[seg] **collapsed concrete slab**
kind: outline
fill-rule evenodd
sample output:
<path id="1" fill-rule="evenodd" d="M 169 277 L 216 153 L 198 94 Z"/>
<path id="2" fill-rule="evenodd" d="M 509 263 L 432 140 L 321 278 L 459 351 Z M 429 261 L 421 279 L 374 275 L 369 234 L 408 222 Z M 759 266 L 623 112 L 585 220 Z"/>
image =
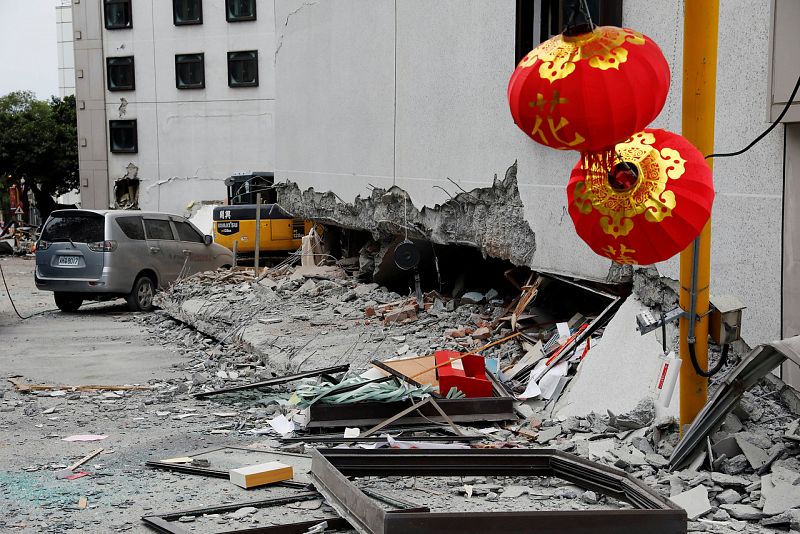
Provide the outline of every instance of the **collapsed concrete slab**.
<path id="1" fill-rule="evenodd" d="M 404 190 L 394 186 L 388 189 L 374 188 L 370 196 L 365 198 L 358 197 L 351 203 L 344 202 L 333 192 L 317 192 L 313 188 L 302 191 L 296 183 L 289 182 L 278 189 L 278 203 L 299 217 L 310 219 L 348 229 L 370 231 L 376 240 L 408 235 L 412 239 L 422 239 L 443 245 L 467 245 L 481 250 L 484 255 L 507 260 L 519 266 L 530 266 L 536 247 L 535 234 L 524 216 L 524 208 L 517 185 L 517 166 L 515 162 L 506 172 L 504 178 L 495 177 L 492 186 L 461 192 L 443 204 L 419 209 L 415 207 Z"/>
<path id="2" fill-rule="evenodd" d="M 591 412 L 604 413 L 608 410 L 616 414 L 630 412 L 644 398 L 655 399 L 658 374 L 661 366 L 662 346 L 655 334 L 641 335 L 636 329 L 636 314 L 649 309 L 637 297 L 631 296 L 621 306 L 619 310 L 607 325 L 601 342 L 590 350 L 578 368 L 576 375 L 554 409 L 555 417 L 582 416 Z M 676 386 L 670 406 L 663 414 L 678 416 L 678 387 Z"/>

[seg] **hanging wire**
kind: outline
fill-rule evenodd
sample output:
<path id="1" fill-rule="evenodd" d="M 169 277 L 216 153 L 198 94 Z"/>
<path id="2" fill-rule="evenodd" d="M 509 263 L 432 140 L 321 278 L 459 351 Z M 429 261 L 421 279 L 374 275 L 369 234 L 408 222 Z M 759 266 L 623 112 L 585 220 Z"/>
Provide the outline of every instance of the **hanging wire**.
<path id="1" fill-rule="evenodd" d="M 713 153 L 705 156 L 704 159 L 724 157 L 732 157 L 740 155 L 752 148 L 756 144 L 772 131 L 783 118 L 788 111 L 794 100 L 800 86 L 800 75 L 799 75 L 792 92 L 788 99 L 788 101 L 779 115 L 772 123 L 769 127 L 744 148 L 736 152 L 724 153 Z"/>
<path id="2" fill-rule="evenodd" d="M 594 28 L 595 27 L 592 20 L 590 11 L 586 0 L 580 0 L 580 2 L 581 8 L 589 24 L 590 28 Z"/>
<path id="3" fill-rule="evenodd" d="M 590 12 L 586 0 L 575 0 L 570 16 L 562 33 L 569 35 L 567 32 L 571 29 L 580 25 L 575 23 L 576 16 L 580 12 L 582 12 L 589 26 L 589 31 L 593 30 L 595 27 L 592 21 Z"/>

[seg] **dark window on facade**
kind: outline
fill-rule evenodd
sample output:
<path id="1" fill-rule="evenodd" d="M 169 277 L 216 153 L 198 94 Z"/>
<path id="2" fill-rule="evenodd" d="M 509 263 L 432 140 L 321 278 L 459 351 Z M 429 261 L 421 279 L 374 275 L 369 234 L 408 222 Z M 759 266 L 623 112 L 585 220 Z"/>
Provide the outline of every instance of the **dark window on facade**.
<path id="1" fill-rule="evenodd" d="M 543 42 L 563 31 L 574 8 L 575 3 L 582 0 L 516 0 L 516 34 L 515 59 L 517 64 L 531 50 Z M 586 0 L 593 23 L 597 26 L 622 26 L 622 0 Z"/>
<path id="2" fill-rule="evenodd" d="M 116 222 L 127 238 L 134 240 L 144 240 L 145 236 L 142 221 L 142 217 L 136 216 L 128 216 L 124 217 L 117 217 Z"/>
<path id="3" fill-rule="evenodd" d="M 258 55 L 257 51 L 244 51 L 240 52 L 228 52 L 228 85 L 231 87 L 249 87 L 258 86 Z"/>
<path id="4" fill-rule="evenodd" d="M 134 59 L 132 55 L 128 57 L 115 57 L 106 59 L 107 65 L 107 81 L 109 91 L 129 91 L 135 89 L 135 74 Z"/>
<path id="5" fill-rule="evenodd" d="M 226 18 L 228 22 L 235 22 L 256 20 L 256 0 L 226 0 Z"/>
<path id="6" fill-rule="evenodd" d="M 205 87 L 204 64 L 204 54 L 199 53 L 197 54 L 180 54 L 175 56 L 176 87 L 180 89 L 200 89 Z"/>
<path id="7" fill-rule="evenodd" d="M 202 24 L 202 0 L 173 0 L 173 19 L 175 25 L 185 25 Z"/>
<path id="8" fill-rule="evenodd" d="M 132 17 L 131 0 L 104 0 L 104 20 L 106 29 L 124 29 L 132 27 Z"/>
<path id="9" fill-rule="evenodd" d="M 189 224 L 187 222 L 172 220 L 177 230 L 180 241 L 194 242 L 199 243 L 204 243 L 204 237 Z"/>
<path id="10" fill-rule="evenodd" d="M 134 153 L 138 152 L 138 145 L 137 122 L 134 118 L 134 120 L 109 120 L 110 146 L 111 153 Z"/>
<path id="11" fill-rule="evenodd" d="M 164 240 L 174 240 L 172 229 L 168 220 L 152 219 L 144 219 L 145 230 L 147 239 Z"/>

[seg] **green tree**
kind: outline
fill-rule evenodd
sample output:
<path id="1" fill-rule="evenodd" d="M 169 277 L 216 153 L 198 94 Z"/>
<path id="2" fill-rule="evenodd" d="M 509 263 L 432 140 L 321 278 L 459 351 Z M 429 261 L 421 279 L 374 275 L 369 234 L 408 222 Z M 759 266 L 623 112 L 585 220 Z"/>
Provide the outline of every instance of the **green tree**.
<path id="1" fill-rule="evenodd" d="M 22 177 L 31 189 L 43 219 L 56 207 L 54 197 L 75 189 L 78 185 L 78 156 L 75 102 L 74 95 L 61 98 L 53 97 L 48 101 L 37 100 L 31 91 L 16 91 L 0 97 L 0 176 L 5 177 L 0 182 L 0 189 L 4 194 L 13 181 L 18 182 Z"/>

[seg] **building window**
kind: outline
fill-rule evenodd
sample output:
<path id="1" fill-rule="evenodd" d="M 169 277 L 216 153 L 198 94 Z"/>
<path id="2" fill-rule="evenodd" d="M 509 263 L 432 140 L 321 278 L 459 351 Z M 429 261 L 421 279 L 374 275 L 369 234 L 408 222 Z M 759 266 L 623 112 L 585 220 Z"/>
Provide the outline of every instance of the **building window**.
<path id="1" fill-rule="evenodd" d="M 564 30 L 574 6 L 579 0 L 516 0 L 516 35 L 515 58 L 516 64 L 531 50 L 539 44 L 560 33 Z M 586 0 L 593 23 L 598 26 L 622 26 L 622 0 Z"/>
<path id="2" fill-rule="evenodd" d="M 202 0 L 173 0 L 173 19 L 175 25 L 183 25 L 202 24 Z"/>
<path id="3" fill-rule="evenodd" d="M 109 91 L 130 91 L 135 89 L 135 76 L 134 59 L 132 55 L 127 57 L 121 57 L 107 58 L 107 81 Z"/>
<path id="4" fill-rule="evenodd" d="M 110 151 L 113 153 L 138 153 L 137 120 L 109 120 L 110 144 Z"/>
<path id="5" fill-rule="evenodd" d="M 226 18 L 228 22 L 235 22 L 256 20 L 256 0 L 226 0 Z"/>
<path id="6" fill-rule="evenodd" d="M 257 51 L 244 51 L 240 52 L 228 52 L 228 85 L 231 87 L 251 87 L 258 86 L 258 55 Z"/>
<path id="7" fill-rule="evenodd" d="M 201 89 L 205 87 L 204 66 L 204 53 L 198 53 L 196 54 L 179 54 L 175 56 L 176 87 L 179 89 Z"/>
<path id="8" fill-rule="evenodd" d="M 124 29 L 132 27 L 132 17 L 131 0 L 104 0 L 105 29 Z"/>

